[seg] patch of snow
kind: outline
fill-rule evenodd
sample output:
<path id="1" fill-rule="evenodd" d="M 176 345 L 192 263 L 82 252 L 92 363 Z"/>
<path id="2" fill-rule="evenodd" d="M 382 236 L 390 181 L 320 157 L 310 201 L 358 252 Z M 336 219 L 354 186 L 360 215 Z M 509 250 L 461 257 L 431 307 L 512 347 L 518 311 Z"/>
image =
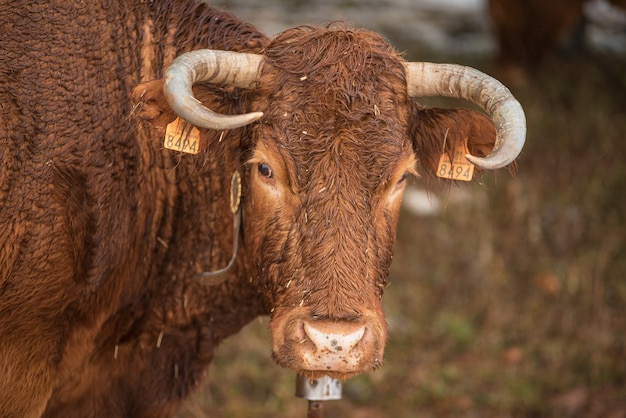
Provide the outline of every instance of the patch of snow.
<path id="1" fill-rule="evenodd" d="M 452 11 L 457 13 L 482 12 L 487 10 L 487 0 L 416 0 L 415 3 L 433 9 L 437 9 L 447 11 Z"/>
<path id="2" fill-rule="evenodd" d="M 413 186 L 409 186 L 405 191 L 403 202 L 403 207 L 410 213 L 416 216 L 420 216 L 424 217 L 438 215 L 441 211 L 441 204 L 439 198 L 430 193 L 425 190 Z"/>

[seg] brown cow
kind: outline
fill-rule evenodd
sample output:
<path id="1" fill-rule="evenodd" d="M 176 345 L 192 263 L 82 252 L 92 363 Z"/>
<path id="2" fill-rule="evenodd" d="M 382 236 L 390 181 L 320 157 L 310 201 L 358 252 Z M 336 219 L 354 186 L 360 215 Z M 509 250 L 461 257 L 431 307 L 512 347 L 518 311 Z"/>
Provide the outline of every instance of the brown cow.
<path id="1" fill-rule="evenodd" d="M 269 313 L 273 353 L 278 363 L 311 377 L 323 374 L 344 378 L 377 368 L 382 363 L 386 329 L 380 302 L 392 256 L 396 222 L 407 174 L 414 173 L 418 160 L 425 175 L 432 173 L 445 141 L 448 151 L 458 142 L 467 141 L 473 163 L 492 170 L 514 161 L 524 143 L 525 125 L 521 108 L 504 87 L 474 70 L 452 66 L 405 62 L 378 34 L 341 26 L 291 29 L 270 40 L 250 25 L 198 1 L 16 1 L 0 3 L 0 223 L 0 410 L 3 417 L 171 417 L 180 401 L 202 381 L 217 344 L 257 316 Z M 176 118 L 175 112 L 201 128 L 195 156 L 163 148 L 183 137 L 164 134 L 164 127 Z M 476 111 L 423 108 L 412 98 L 426 94 L 463 97 L 484 107 L 495 123 Z M 241 173 L 243 193 L 231 186 L 235 171 Z M 213 49 L 180 56 L 161 80 L 176 55 L 205 48 Z M 226 267 L 217 274 L 202 274 Z"/>
<path id="2" fill-rule="evenodd" d="M 546 56 L 566 41 L 583 21 L 583 7 L 588 0 L 489 0 L 489 9 L 499 47 L 498 60 L 502 70 L 506 72 L 513 78 L 521 79 L 533 73 L 542 63 Z M 626 9 L 626 0 L 608 0 L 614 5 Z"/>

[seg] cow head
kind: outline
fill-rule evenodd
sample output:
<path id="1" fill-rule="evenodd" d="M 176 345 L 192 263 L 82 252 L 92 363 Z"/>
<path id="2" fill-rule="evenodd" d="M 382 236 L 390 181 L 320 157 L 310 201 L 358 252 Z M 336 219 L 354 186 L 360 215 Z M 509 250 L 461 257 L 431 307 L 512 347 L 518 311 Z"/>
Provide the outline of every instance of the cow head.
<path id="1" fill-rule="evenodd" d="M 274 358 L 281 365 L 313 378 L 323 375 L 344 378 L 377 368 L 382 363 L 386 329 L 381 302 L 393 253 L 396 225 L 407 176 L 415 174 L 418 159 L 426 172 L 434 169 L 435 154 L 440 155 L 446 137 L 448 150 L 458 141 L 467 141 L 470 151 L 487 157 L 467 156 L 477 166 L 489 169 L 505 166 L 516 158 L 524 141 L 525 125 L 522 109 L 501 84 L 474 70 L 463 67 L 406 62 L 378 35 L 367 31 L 299 28 L 278 35 L 261 55 L 204 50 L 180 56 L 165 75 L 164 92 L 170 107 L 181 117 L 201 128 L 224 130 L 251 124 L 242 145 L 244 169 L 243 256 L 253 268 L 253 282 L 261 289 L 269 315 Z M 192 96 L 191 85 L 197 81 L 227 84 L 249 89 L 250 114 L 224 115 L 211 111 Z M 434 95 L 465 98 L 483 107 L 496 125 L 481 113 L 467 110 L 424 109 L 412 97 Z"/>

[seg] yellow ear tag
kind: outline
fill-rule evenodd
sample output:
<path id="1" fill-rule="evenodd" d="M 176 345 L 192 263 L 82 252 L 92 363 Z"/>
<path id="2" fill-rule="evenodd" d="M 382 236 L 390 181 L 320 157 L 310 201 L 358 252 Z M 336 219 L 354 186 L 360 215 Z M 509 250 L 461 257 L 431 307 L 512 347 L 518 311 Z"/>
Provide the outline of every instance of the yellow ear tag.
<path id="1" fill-rule="evenodd" d="M 165 148 L 191 154 L 197 154 L 199 151 L 199 143 L 200 133 L 197 128 L 180 118 L 176 118 L 173 122 L 167 125 L 166 130 L 164 144 Z"/>
<path id="2" fill-rule="evenodd" d="M 473 176 L 474 169 L 474 165 L 469 162 L 465 157 L 469 152 L 464 142 L 459 142 L 454 150 L 452 161 L 448 153 L 444 152 L 440 157 L 436 173 L 437 177 L 463 181 L 471 181 Z"/>

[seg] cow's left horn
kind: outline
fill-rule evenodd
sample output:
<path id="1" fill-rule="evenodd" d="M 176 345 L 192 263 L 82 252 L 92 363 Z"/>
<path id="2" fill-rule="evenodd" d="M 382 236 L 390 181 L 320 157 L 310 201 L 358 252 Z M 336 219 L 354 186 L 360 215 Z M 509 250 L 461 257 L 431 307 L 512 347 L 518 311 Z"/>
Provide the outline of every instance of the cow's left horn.
<path id="1" fill-rule="evenodd" d="M 484 158 L 469 155 L 465 156 L 470 162 L 484 169 L 497 169 L 505 166 L 513 162 L 521 151 L 525 141 L 526 131 L 526 122 L 524 112 L 520 104 L 505 86 L 493 78 L 475 69 L 458 65 L 411 62 L 405 64 L 407 83 L 407 93 L 411 97 L 439 96 L 465 99 L 481 107 L 494 122 L 496 129 L 496 140 L 492 152 Z"/>
<path id="2" fill-rule="evenodd" d="M 194 97 L 192 90 L 193 82 L 205 82 L 229 85 L 244 88 L 252 88 L 257 79 L 257 73 L 263 56 L 253 54 L 211 50 L 197 50 L 183 54 L 176 58 L 165 74 L 164 81 L 164 92 L 167 102 L 176 114 L 197 127 L 220 130 L 232 129 L 249 124 L 262 117 L 263 112 L 255 112 L 236 115 L 226 115 L 214 112 L 206 107 Z"/>

